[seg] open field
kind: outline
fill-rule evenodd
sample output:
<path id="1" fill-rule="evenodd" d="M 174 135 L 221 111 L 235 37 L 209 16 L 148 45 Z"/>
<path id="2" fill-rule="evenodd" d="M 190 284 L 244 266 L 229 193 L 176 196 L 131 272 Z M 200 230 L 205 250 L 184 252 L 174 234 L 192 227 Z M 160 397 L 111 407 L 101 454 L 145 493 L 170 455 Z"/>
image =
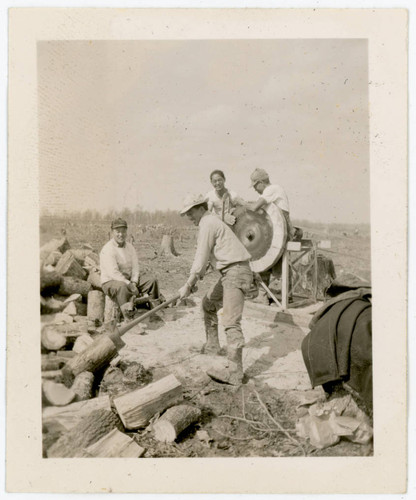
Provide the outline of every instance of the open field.
<path id="1" fill-rule="evenodd" d="M 213 272 L 200 282 L 192 304 L 169 309 L 147 324 L 146 333 L 141 336 L 134 327 L 122 338 L 127 344 L 120 352 L 122 359 L 129 362 L 136 361 L 151 371 L 154 380 L 173 373 L 184 386 L 184 399 L 197 405 L 203 413 L 198 426 L 186 432 L 179 441 L 172 444 L 156 443 L 149 432 L 138 432 L 140 443 L 147 451 L 144 457 L 192 457 L 297 456 L 305 454 L 309 456 L 360 456 L 372 454 L 372 445 L 360 445 L 345 440 L 321 451 L 304 442 L 301 447 L 293 440 L 295 424 L 299 416 L 298 407 L 304 396 L 319 393 L 319 389 L 311 390 L 309 379 L 300 354 L 300 345 L 308 329 L 293 325 L 278 323 L 271 324 L 250 313 L 250 308 L 246 308 L 243 325 L 246 342 L 243 361 L 248 383 L 236 389 L 213 383 L 204 372 L 215 360 L 210 356 L 200 354 L 199 350 L 205 340 L 200 304 L 201 298 L 218 276 Z M 150 272 L 158 278 L 161 289 L 166 298 L 173 296 L 185 281 L 191 265 L 196 243 L 197 228 L 178 217 L 175 222 L 143 224 L 138 221 L 129 224 L 129 234 L 137 251 L 142 272 Z M 317 240 L 330 239 L 332 244 L 330 251 L 325 251 L 327 256 L 333 259 L 337 275 L 347 271 L 370 281 L 370 228 L 366 226 L 355 227 L 349 226 L 328 226 L 306 223 L 301 225 L 305 235 Z M 40 224 L 40 244 L 61 235 L 63 229 L 72 248 L 88 242 L 98 253 L 109 237 L 110 220 L 69 219 L 54 217 L 43 217 Z M 160 243 L 165 233 L 173 234 L 177 256 L 160 256 Z M 267 411 L 289 432 L 285 434 L 277 430 Z M 208 432 L 206 440 L 198 436 L 198 429 Z M 220 335 L 221 344 L 225 345 L 225 337 L 221 328 Z"/>
<path id="2" fill-rule="evenodd" d="M 164 216 L 159 216 L 160 222 L 150 224 L 134 223 L 129 222 L 129 234 L 134 236 L 134 245 L 138 253 L 140 263 L 142 271 L 151 270 L 156 275 L 167 295 L 176 291 L 186 279 L 186 273 L 190 270 L 196 242 L 197 229 L 180 216 L 174 217 L 167 222 Z M 337 275 L 343 272 L 349 272 L 371 281 L 371 268 L 370 225 L 357 226 L 349 225 L 329 225 L 309 223 L 304 220 L 300 223 L 293 222 L 303 229 L 305 235 L 317 240 L 331 240 L 331 249 L 322 251 L 325 255 L 333 260 Z M 89 220 L 52 217 L 43 217 L 40 223 L 40 241 L 41 245 L 51 238 L 59 236 L 64 228 L 72 246 L 76 247 L 82 243 L 90 243 L 97 253 L 109 238 L 111 220 Z M 171 232 L 174 237 L 174 243 L 179 256 L 174 259 L 172 268 L 172 259 L 158 255 L 162 236 L 167 232 Z"/>

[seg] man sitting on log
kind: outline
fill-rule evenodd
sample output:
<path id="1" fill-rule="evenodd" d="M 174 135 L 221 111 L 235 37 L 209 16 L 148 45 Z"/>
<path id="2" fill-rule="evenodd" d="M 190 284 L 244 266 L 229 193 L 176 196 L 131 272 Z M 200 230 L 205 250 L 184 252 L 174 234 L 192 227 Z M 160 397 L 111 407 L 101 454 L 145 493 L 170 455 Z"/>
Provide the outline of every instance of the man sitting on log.
<path id="1" fill-rule="evenodd" d="M 272 221 L 276 215 L 276 209 L 280 209 L 286 221 L 287 236 L 286 241 L 289 241 L 294 235 L 295 231 L 290 220 L 289 209 L 289 203 L 287 195 L 280 185 L 270 183 L 269 175 L 264 169 L 256 168 L 250 177 L 251 181 L 251 185 L 260 196 L 256 202 L 250 207 L 254 211 L 262 209 L 266 211 Z M 282 262 L 280 258 L 279 260 L 271 269 L 259 274 L 262 280 L 268 287 L 272 275 L 280 279 L 282 272 Z M 255 301 L 268 304 L 271 302 L 263 289 L 259 287 L 259 294 Z"/>
<path id="2" fill-rule="evenodd" d="M 140 276 L 138 259 L 136 251 L 132 244 L 127 241 L 127 222 L 120 217 L 112 222 L 111 227 L 112 239 L 104 245 L 100 253 L 101 282 L 104 293 L 117 303 L 125 320 L 130 320 L 133 314 L 134 307 L 132 298 L 145 293 L 149 294 L 150 299 L 149 301 L 152 307 L 158 305 L 163 299 L 160 294 L 157 280 L 155 278 L 146 276 Z"/>
<path id="3" fill-rule="evenodd" d="M 218 336 L 218 320 L 217 311 L 223 306 L 223 314 L 222 321 L 227 339 L 227 355 L 228 361 L 222 369 L 210 369 L 207 374 L 216 381 L 233 385 L 239 385 L 243 379 L 242 352 L 244 341 L 241 327 L 241 323 L 245 294 L 250 291 L 253 279 L 252 272 L 249 265 L 250 254 L 230 228 L 216 216 L 209 212 L 206 199 L 201 196 L 189 196 L 185 199 L 183 208 L 179 214 L 187 216 L 199 229 L 196 252 L 188 280 L 179 291 L 180 300 L 187 297 L 198 280 L 203 278 L 209 261 L 214 265 L 221 275 L 219 279 L 209 290 L 202 300 L 202 306 L 207 340 L 203 352 L 209 354 L 219 354 L 220 348 Z"/>

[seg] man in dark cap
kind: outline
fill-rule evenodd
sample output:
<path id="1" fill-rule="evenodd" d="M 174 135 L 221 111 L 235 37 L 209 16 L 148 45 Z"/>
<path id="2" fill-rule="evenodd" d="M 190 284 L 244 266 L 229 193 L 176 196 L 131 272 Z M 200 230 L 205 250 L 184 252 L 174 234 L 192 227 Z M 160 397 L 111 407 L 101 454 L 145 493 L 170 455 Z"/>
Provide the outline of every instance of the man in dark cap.
<path id="1" fill-rule="evenodd" d="M 141 276 L 140 273 L 138 259 L 136 251 L 132 244 L 127 241 L 127 222 L 120 217 L 112 222 L 111 227 L 112 239 L 105 244 L 100 253 L 100 263 L 102 288 L 105 294 L 115 301 L 119 306 L 125 320 L 131 319 L 133 308 L 131 297 L 144 293 L 149 293 L 151 304 L 154 306 L 161 302 L 161 298 L 157 280 L 152 277 Z"/>
<path id="2" fill-rule="evenodd" d="M 259 195 L 258 200 L 250 208 L 255 211 L 262 209 L 266 211 L 272 221 L 278 216 L 277 210 L 280 210 L 284 217 L 286 222 L 286 226 L 287 234 L 285 243 L 293 237 L 295 232 L 289 214 L 289 202 L 286 193 L 280 185 L 275 184 L 271 184 L 268 173 L 263 168 L 256 168 L 250 176 L 251 185 Z M 278 279 L 282 276 L 282 260 L 280 260 L 270 269 L 260 274 L 261 279 L 269 286 L 272 275 Z M 253 300 L 256 302 L 269 304 L 270 300 L 262 288 L 260 288 L 258 297 Z M 289 274 L 289 283 L 291 283 L 291 274 Z"/>

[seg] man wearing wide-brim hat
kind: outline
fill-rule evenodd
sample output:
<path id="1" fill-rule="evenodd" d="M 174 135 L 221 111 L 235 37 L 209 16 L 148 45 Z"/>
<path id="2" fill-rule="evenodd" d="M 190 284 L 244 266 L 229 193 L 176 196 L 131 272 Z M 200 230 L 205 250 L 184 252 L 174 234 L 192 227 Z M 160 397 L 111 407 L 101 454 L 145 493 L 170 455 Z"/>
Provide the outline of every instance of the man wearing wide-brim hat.
<path id="1" fill-rule="evenodd" d="M 179 291 L 180 299 L 186 298 L 191 292 L 196 282 L 204 276 L 209 261 L 221 274 L 218 280 L 203 297 L 202 304 L 206 334 L 206 343 L 203 349 L 204 354 L 220 354 L 220 348 L 218 333 L 218 317 L 217 312 L 222 306 L 223 310 L 222 320 L 227 340 L 227 361 L 221 369 L 208 370 L 207 374 L 216 381 L 233 385 L 239 385 L 243 379 L 242 351 L 244 344 L 241 323 L 245 294 L 249 292 L 253 281 L 253 277 L 249 264 L 251 256 L 241 242 L 230 228 L 216 216 L 207 211 L 207 200 L 203 197 L 190 195 L 185 198 L 181 215 L 186 215 L 199 229 L 196 252 L 188 280 Z"/>
<path id="2" fill-rule="evenodd" d="M 141 275 L 136 251 L 132 244 L 127 241 L 127 222 L 121 218 L 117 218 L 111 224 L 111 231 L 112 237 L 110 241 L 105 244 L 100 253 L 100 267 L 102 288 L 105 294 L 115 301 L 119 306 L 124 319 L 130 321 L 133 311 L 132 297 L 143 293 L 148 293 L 152 304 L 157 305 L 161 299 L 157 280 L 149 276 Z"/>

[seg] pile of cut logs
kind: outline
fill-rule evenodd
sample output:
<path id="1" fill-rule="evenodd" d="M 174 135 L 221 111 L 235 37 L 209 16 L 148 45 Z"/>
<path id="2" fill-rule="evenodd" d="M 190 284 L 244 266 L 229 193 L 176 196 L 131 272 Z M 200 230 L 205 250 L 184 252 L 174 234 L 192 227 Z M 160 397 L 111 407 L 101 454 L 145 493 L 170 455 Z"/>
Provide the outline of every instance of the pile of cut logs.
<path id="1" fill-rule="evenodd" d="M 152 374 L 137 362 L 127 363 L 119 356 L 119 349 L 125 346 L 123 342 L 112 337 L 108 325 L 104 324 L 104 295 L 100 288 L 98 256 L 88 244 L 78 249 L 71 249 L 66 237 L 59 240 L 52 240 L 41 248 L 41 312 L 45 314 L 41 334 L 43 453 L 44 457 L 142 457 L 146 450 L 141 446 L 138 431 L 150 425 L 155 440 L 163 442 L 173 442 L 181 432 L 199 419 L 201 415 L 200 409 L 184 402 L 181 383 L 172 374 L 152 383 Z"/>
<path id="2" fill-rule="evenodd" d="M 86 316 L 91 323 L 98 327 L 104 320 L 105 299 L 101 287 L 99 261 L 99 257 L 90 245 L 85 244 L 80 248 L 71 248 L 67 238 L 63 237 L 62 239 L 53 239 L 40 248 L 40 302 L 42 314 L 53 313 L 62 313 L 54 319 L 56 323 L 72 323 L 75 316 Z"/>

